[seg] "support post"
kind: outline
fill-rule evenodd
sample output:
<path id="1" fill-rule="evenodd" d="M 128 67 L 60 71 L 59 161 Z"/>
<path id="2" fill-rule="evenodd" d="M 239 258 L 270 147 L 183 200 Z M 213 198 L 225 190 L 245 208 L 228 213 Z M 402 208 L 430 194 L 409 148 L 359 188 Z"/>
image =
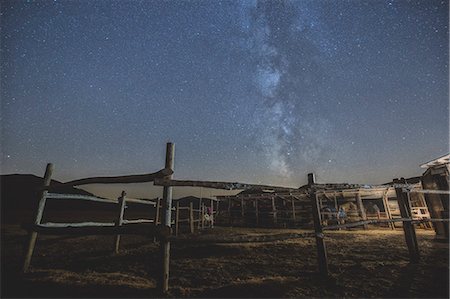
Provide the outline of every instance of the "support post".
<path id="1" fill-rule="evenodd" d="M 194 217 L 193 208 L 193 204 L 194 203 L 190 202 L 189 207 L 189 218 L 190 232 L 191 234 L 194 233 Z"/>
<path id="2" fill-rule="evenodd" d="M 273 195 L 271 198 L 272 207 L 273 223 L 276 224 L 277 224 L 277 211 L 275 201 L 275 199 Z"/>
<path id="3" fill-rule="evenodd" d="M 293 197 L 291 195 L 291 199 L 292 213 L 292 218 L 295 223 L 296 218 L 295 207 L 295 201 Z"/>
<path id="4" fill-rule="evenodd" d="M 35 217 L 34 224 L 38 225 L 41 224 L 42 219 L 47 197 L 48 190 L 47 190 L 50 185 L 51 181 L 51 177 L 53 172 L 53 164 L 48 162 L 45 172 L 43 180 L 43 184 L 44 188 L 40 195 Z M 38 234 L 35 230 L 29 233 L 29 239 L 27 249 L 24 260 L 23 269 L 24 273 L 28 272 L 35 246 Z"/>
<path id="5" fill-rule="evenodd" d="M 201 225 L 201 229 L 204 229 L 205 225 L 205 207 L 204 203 L 202 203 L 201 208 L 201 217 L 200 221 Z"/>
<path id="6" fill-rule="evenodd" d="M 155 225 L 159 224 L 160 222 L 160 214 L 161 204 L 161 200 L 158 196 L 156 204 L 155 216 L 155 220 L 154 221 Z"/>
<path id="7" fill-rule="evenodd" d="M 158 197 L 156 201 L 155 213 L 154 224 L 156 227 L 160 222 L 160 211 L 161 203 L 161 199 Z M 155 243 L 157 239 L 155 235 L 153 240 Z"/>
<path id="8" fill-rule="evenodd" d="M 240 201 L 241 205 L 241 216 L 243 219 L 244 215 L 244 199 L 241 197 Z"/>
<path id="9" fill-rule="evenodd" d="M 403 223 L 403 227 L 405 238 L 407 245 L 411 263 L 416 263 L 420 260 L 420 255 L 414 226 L 411 222 L 405 221 Z M 410 207 L 410 198 L 408 193 L 403 191 L 401 187 L 399 188 L 395 188 L 399 207 L 402 218 L 408 218 L 412 219 L 412 215 Z M 401 180 L 395 179 L 393 184 L 406 184 L 406 180 L 402 178 Z"/>
<path id="10" fill-rule="evenodd" d="M 169 273 L 170 251 L 170 242 L 168 238 L 163 238 L 160 243 L 162 254 L 161 256 L 162 260 L 161 288 L 162 293 L 167 293 L 169 286 Z M 163 191 L 163 207 L 164 211 L 163 216 L 163 224 L 167 227 L 171 227 L 172 198 L 172 186 L 164 186 Z M 174 144 L 169 142 L 166 146 L 166 153 L 165 168 L 173 170 L 174 168 L 174 152 L 175 148 Z M 170 180 L 174 177 L 172 174 L 164 178 Z"/>
<path id="11" fill-rule="evenodd" d="M 324 276 L 328 276 L 328 266 L 326 248 L 324 240 L 324 236 L 321 223 L 320 216 L 320 208 L 318 202 L 318 198 L 315 192 L 314 187 L 314 174 L 310 173 L 308 175 L 309 194 L 311 202 L 312 208 L 312 215 L 314 224 L 316 244 L 317 248 L 317 253 L 319 268 L 320 273 Z"/>
<path id="12" fill-rule="evenodd" d="M 126 192 L 124 191 L 122 191 L 121 195 L 118 199 L 118 217 L 116 221 L 116 226 L 122 226 L 125 207 L 126 205 L 126 201 L 125 196 L 126 198 Z M 117 254 L 119 253 L 120 243 L 121 236 L 119 233 L 117 236 L 116 234 L 115 242 L 114 253 Z"/>
<path id="13" fill-rule="evenodd" d="M 199 199 L 199 200 L 197 212 L 198 220 L 199 220 L 197 224 L 197 229 L 200 229 L 202 224 L 202 198 Z"/>
<path id="14" fill-rule="evenodd" d="M 179 228 L 179 215 L 180 211 L 179 206 L 179 202 L 178 200 L 176 204 L 176 208 L 175 225 L 175 236 L 178 236 Z"/>
<path id="15" fill-rule="evenodd" d="M 360 212 L 360 217 L 362 221 L 366 221 L 367 220 L 367 216 L 362 202 L 361 196 L 358 190 L 358 193 L 356 195 L 356 200 L 359 212 Z M 365 230 L 368 229 L 368 225 L 366 224 L 363 225 L 363 226 Z"/>
<path id="16" fill-rule="evenodd" d="M 389 186 L 383 194 L 383 199 L 382 197 L 384 208 L 385 208 L 385 212 L 388 219 L 391 220 L 392 218 L 391 209 L 390 211 L 388 196 L 389 188 Z M 389 223 L 389 227 L 393 230 L 395 230 L 395 223 L 391 222 Z"/>
<path id="17" fill-rule="evenodd" d="M 215 227 L 214 226 L 214 201 L 211 197 L 210 210 L 210 218 L 211 228 Z"/>
<path id="18" fill-rule="evenodd" d="M 259 211 L 258 204 L 258 200 L 256 197 L 255 202 L 255 210 L 256 224 L 258 227 L 259 223 Z"/>

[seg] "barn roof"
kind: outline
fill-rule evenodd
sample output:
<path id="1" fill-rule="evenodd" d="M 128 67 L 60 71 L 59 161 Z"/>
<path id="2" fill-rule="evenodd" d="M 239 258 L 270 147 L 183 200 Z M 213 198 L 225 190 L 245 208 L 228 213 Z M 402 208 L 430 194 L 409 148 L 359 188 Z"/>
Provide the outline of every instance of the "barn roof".
<path id="1" fill-rule="evenodd" d="M 430 168 L 450 163 L 450 154 L 447 154 L 445 155 L 420 165 L 421 168 Z"/>

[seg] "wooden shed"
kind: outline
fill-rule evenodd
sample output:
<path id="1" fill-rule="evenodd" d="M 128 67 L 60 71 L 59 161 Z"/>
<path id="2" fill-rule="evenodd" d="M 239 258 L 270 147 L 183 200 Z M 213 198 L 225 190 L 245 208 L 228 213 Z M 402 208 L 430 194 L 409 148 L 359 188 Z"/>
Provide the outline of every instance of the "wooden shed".
<path id="1" fill-rule="evenodd" d="M 421 182 L 422 182 L 423 189 L 432 190 L 440 190 L 449 191 L 449 185 L 450 159 L 450 154 L 448 154 L 430 161 L 421 165 L 421 168 L 427 169 L 422 176 Z M 425 199 L 429 208 L 430 212 L 432 218 L 441 219 L 449 219 L 449 194 L 439 194 L 427 193 L 425 195 Z M 433 226 L 435 230 L 437 239 L 449 240 L 449 227 L 448 223 L 439 222 L 435 222 Z"/>

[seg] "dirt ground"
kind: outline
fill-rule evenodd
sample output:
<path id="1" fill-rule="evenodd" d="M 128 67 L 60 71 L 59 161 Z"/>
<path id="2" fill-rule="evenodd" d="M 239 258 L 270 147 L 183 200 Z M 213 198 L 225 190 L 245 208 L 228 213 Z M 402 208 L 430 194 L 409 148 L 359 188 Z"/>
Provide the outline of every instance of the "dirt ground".
<path id="1" fill-rule="evenodd" d="M 172 243 L 172 257 L 170 265 L 170 297 L 273 297 L 382 297 L 387 298 L 398 297 L 449 298 L 449 257 L 448 244 L 434 241 L 434 231 L 417 230 L 417 234 L 421 253 L 420 264 L 410 264 L 402 230 L 337 231 L 327 232 L 326 239 L 331 276 L 327 279 L 321 278 L 317 271 L 315 241 L 312 237 L 263 242 L 241 242 L 248 236 L 289 234 L 306 232 L 301 230 L 283 229 L 269 229 L 217 227 L 199 232 L 193 235 L 182 235 Z M 24 245 L 26 241 L 26 233 L 16 225 L 2 225 L 1 254 L 1 297 L 160 297 L 156 290 L 156 281 L 158 273 L 158 244 L 149 239 L 131 236 L 123 237 L 121 254 L 112 254 L 113 236 L 63 237 L 39 236 L 32 264 L 31 273 L 20 275 Z"/>

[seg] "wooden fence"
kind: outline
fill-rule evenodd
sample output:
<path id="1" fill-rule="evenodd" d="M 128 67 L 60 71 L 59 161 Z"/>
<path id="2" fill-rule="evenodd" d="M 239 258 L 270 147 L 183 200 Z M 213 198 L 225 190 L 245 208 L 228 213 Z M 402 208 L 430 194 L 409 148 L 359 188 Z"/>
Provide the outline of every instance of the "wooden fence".
<path id="1" fill-rule="evenodd" d="M 159 281 L 159 288 L 165 293 L 168 289 L 169 266 L 170 250 L 170 241 L 169 237 L 171 233 L 172 192 L 171 187 L 164 187 L 163 194 L 163 209 L 161 225 L 159 220 L 160 216 L 160 200 L 156 203 L 144 200 L 127 198 L 124 191 L 117 200 L 112 200 L 90 196 L 86 196 L 71 194 L 66 194 L 50 193 L 51 189 L 50 184 L 53 171 L 53 166 L 51 163 L 47 165 L 44 177 L 44 186 L 39 197 L 35 216 L 33 224 L 26 227 L 29 231 L 29 235 L 28 244 L 24 260 L 23 271 L 28 273 L 38 234 L 49 234 L 53 235 L 57 234 L 94 235 L 116 235 L 114 246 L 114 251 L 118 253 L 121 235 L 128 234 L 134 234 L 143 235 L 159 239 L 162 253 L 161 259 L 163 264 L 161 274 Z M 48 199 L 56 200 L 61 199 L 84 200 L 118 205 L 116 223 L 98 222 L 66 223 L 52 223 L 50 222 L 42 223 L 43 213 Z M 156 179 L 171 179 L 173 173 L 174 151 L 174 143 L 167 143 L 165 168 L 157 172 L 149 174 L 111 177 L 95 177 L 66 182 L 65 185 L 72 186 L 91 184 L 141 183 L 154 181 Z M 140 219 L 128 220 L 124 219 L 124 212 L 126 203 L 132 203 L 155 206 L 156 210 L 156 215 L 154 219 Z"/>
<path id="2" fill-rule="evenodd" d="M 190 231 L 194 232 L 196 222 L 198 228 L 205 227 L 206 221 L 212 226 L 214 225 L 214 205 L 211 200 L 211 214 L 205 212 L 206 204 L 201 204 L 195 209 L 192 202 L 188 207 L 181 207 L 178 202 L 174 208 L 172 202 L 172 186 L 202 187 L 229 190 L 270 190 L 276 192 L 294 194 L 300 189 L 274 186 L 247 184 L 243 183 L 177 180 L 173 180 L 174 158 L 174 143 L 167 143 L 166 153 L 165 168 L 157 172 L 149 174 L 113 177 L 103 177 L 87 178 L 64 183 L 71 186 L 88 184 L 140 183 L 153 181 L 154 185 L 163 186 L 163 201 L 152 202 L 144 200 L 127 198 L 125 192 L 116 200 L 70 194 L 63 194 L 51 193 L 50 183 L 54 165 L 48 163 L 44 177 L 44 187 L 40 195 L 36 212 L 34 223 L 28 227 L 30 234 L 23 268 L 24 272 L 28 271 L 38 235 L 38 233 L 47 234 L 96 234 L 116 235 L 114 246 L 115 253 L 119 250 L 121 235 L 130 234 L 139 234 L 160 239 L 161 265 L 161 275 L 158 280 L 159 289 L 164 293 L 168 292 L 169 284 L 170 238 L 172 224 L 175 224 L 175 232 L 177 236 L 180 223 L 188 223 Z M 407 190 L 408 185 L 396 179 L 395 186 L 401 215 L 401 219 L 367 219 L 367 215 L 361 215 L 363 220 L 355 222 L 328 226 L 323 226 L 319 199 L 317 195 L 325 190 L 336 189 L 358 189 L 362 185 L 338 184 L 315 184 L 313 174 L 308 174 L 308 184 L 305 189 L 304 196 L 309 197 L 311 214 L 314 226 L 314 234 L 317 246 L 319 270 L 323 275 L 328 275 L 328 264 L 323 230 L 363 226 L 372 223 L 385 223 L 402 222 L 406 241 L 412 263 L 419 260 L 419 252 L 413 224 L 428 221 L 448 222 L 448 219 L 435 219 L 415 220 L 411 211 L 409 194 L 412 190 Z M 117 205 L 117 220 L 113 223 L 85 222 L 81 223 L 41 223 L 47 199 L 65 199 L 84 200 L 108 203 Z M 124 219 L 124 210 L 127 202 L 131 203 L 155 206 L 156 214 L 154 219 L 140 219 L 128 220 Z M 276 223 L 281 215 L 277 211 L 272 196 L 270 215 Z M 291 208 L 285 211 L 289 217 L 298 217 L 299 213 L 291 200 Z M 261 216 L 258 207 L 258 200 L 254 200 L 255 215 L 257 223 Z M 243 209 L 245 197 L 241 201 L 241 213 L 245 213 Z M 361 197 L 356 197 L 357 204 L 361 207 Z M 172 214 L 175 210 L 175 222 L 172 221 Z M 187 212 L 188 216 L 180 216 L 183 211 Z M 207 214 L 211 219 L 205 219 Z M 430 190 L 423 190 L 419 192 L 426 192 Z M 440 192 L 435 190 L 430 192 Z"/>
<path id="3" fill-rule="evenodd" d="M 426 222 L 449 222 L 449 219 L 414 219 L 413 214 L 411 210 L 410 193 L 418 191 L 408 190 L 408 185 L 404 179 L 398 179 L 394 180 L 394 184 L 397 195 L 401 218 L 395 219 L 381 219 L 365 220 L 349 223 L 327 226 L 322 226 L 319 202 L 317 195 L 318 190 L 320 190 L 320 185 L 315 185 L 314 174 L 310 173 L 308 177 L 309 194 L 311 202 L 313 215 L 315 236 L 316 241 L 319 270 L 322 275 L 328 276 L 328 265 L 327 252 L 324 237 L 324 230 L 328 230 L 363 226 L 369 224 L 402 222 L 405 239 L 409 254 L 409 258 L 412 263 L 417 263 L 420 258 L 420 254 L 414 224 Z M 432 193 L 449 194 L 446 190 L 421 190 L 417 192 L 425 193 L 428 192 Z"/>

